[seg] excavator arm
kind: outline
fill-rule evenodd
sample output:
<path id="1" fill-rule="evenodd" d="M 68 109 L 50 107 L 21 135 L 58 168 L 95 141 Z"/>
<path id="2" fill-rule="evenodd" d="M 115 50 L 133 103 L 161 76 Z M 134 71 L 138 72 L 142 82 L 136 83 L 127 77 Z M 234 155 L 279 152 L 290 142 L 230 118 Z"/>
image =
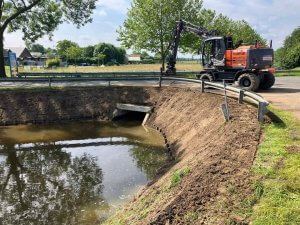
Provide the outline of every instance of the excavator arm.
<path id="1" fill-rule="evenodd" d="M 201 38 L 206 38 L 213 34 L 204 29 L 183 20 L 181 20 L 176 22 L 176 27 L 173 33 L 173 37 L 169 47 L 169 55 L 167 59 L 167 68 L 166 75 L 175 75 L 176 73 L 176 63 L 179 45 L 181 37 L 182 32 L 189 32 L 193 33 Z"/>

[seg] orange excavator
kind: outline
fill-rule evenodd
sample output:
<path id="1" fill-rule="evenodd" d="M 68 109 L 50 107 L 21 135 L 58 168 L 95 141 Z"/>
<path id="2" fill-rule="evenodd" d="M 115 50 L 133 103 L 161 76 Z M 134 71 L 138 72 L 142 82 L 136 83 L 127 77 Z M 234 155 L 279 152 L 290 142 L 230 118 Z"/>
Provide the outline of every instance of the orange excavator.
<path id="1" fill-rule="evenodd" d="M 183 32 L 191 32 L 203 39 L 203 47 L 201 51 L 203 71 L 201 71 L 196 75 L 198 79 L 209 81 L 221 81 L 225 80 L 228 83 L 235 83 L 237 82 L 240 87 L 246 90 L 255 91 L 259 89 L 269 89 L 274 85 L 275 81 L 274 73 L 275 71 L 272 67 L 274 60 L 274 53 L 271 42 L 270 46 L 263 46 L 258 43 L 258 41 L 253 45 L 242 45 L 242 41 L 238 42 L 238 47 L 235 47 L 231 36 L 218 36 L 202 28 L 185 21 L 181 20 L 176 23 L 176 28 L 174 31 L 172 41 L 170 45 L 170 50 L 167 62 L 167 69 L 165 73 L 166 76 L 176 75 L 176 63 L 180 40 L 181 36 Z"/>

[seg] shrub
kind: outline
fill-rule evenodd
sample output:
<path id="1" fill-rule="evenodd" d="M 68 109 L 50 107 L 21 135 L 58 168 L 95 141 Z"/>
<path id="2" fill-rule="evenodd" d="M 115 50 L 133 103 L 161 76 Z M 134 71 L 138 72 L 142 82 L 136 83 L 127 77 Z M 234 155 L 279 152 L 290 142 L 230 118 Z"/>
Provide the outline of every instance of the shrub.
<path id="1" fill-rule="evenodd" d="M 51 59 L 47 60 L 47 67 L 50 68 L 55 67 L 59 67 L 61 62 L 60 59 Z"/>

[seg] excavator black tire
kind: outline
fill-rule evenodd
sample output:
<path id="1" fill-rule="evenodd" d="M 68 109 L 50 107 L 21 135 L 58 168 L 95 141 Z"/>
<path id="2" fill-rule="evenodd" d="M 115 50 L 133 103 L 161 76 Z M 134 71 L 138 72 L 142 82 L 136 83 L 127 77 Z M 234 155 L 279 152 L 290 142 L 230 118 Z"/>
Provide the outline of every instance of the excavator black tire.
<path id="1" fill-rule="evenodd" d="M 261 80 L 256 74 L 248 73 L 244 73 L 246 74 L 242 74 L 238 79 L 238 84 L 242 89 L 255 92 L 256 91 L 259 89 Z"/>
<path id="2" fill-rule="evenodd" d="M 214 79 L 212 75 L 208 73 L 203 73 L 205 74 L 201 74 L 199 78 L 200 80 L 209 81 L 207 82 L 212 82 Z"/>
<path id="3" fill-rule="evenodd" d="M 264 75 L 263 79 L 261 81 L 260 85 L 260 89 L 267 90 L 271 88 L 275 83 L 275 78 L 274 74 L 273 74 L 269 72 L 265 72 Z"/>

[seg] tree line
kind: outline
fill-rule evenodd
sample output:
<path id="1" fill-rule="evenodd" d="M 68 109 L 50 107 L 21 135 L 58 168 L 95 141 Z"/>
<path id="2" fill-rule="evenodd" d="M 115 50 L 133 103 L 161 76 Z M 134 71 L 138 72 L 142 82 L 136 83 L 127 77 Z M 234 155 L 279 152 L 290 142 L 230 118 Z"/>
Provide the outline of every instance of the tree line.
<path id="1" fill-rule="evenodd" d="M 276 51 L 275 55 L 276 65 L 278 68 L 287 69 L 292 69 L 296 67 L 300 67 L 300 27 L 298 27 L 290 34 L 292 35 L 287 36 L 284 42 L 284 45 Z"/>
<path id="2" fill-rule="evenodd" d="M 92 45 L 85 47 L 81 47 L 76 43 L 69 40 L 63 40 L 58 42 L 55 49 L 47 48 L 39 44 L 33 44 L 28 46 L 29 50 L 33 52 L 38 52 L 44 54 L 48 57 L 54 59 L 59 59 L 68 63 L 69 64 L 73 64 L 78 65 L 83 63 L 87 65 L 91 64 L 100 65 L 104 64 L 107 65 L 113 65 L 124 64 L 126 61 L 126 50 L 120 47 L 115 47 L 114 45 L 107 43 L 100 43 L 96 45 Z"/>

